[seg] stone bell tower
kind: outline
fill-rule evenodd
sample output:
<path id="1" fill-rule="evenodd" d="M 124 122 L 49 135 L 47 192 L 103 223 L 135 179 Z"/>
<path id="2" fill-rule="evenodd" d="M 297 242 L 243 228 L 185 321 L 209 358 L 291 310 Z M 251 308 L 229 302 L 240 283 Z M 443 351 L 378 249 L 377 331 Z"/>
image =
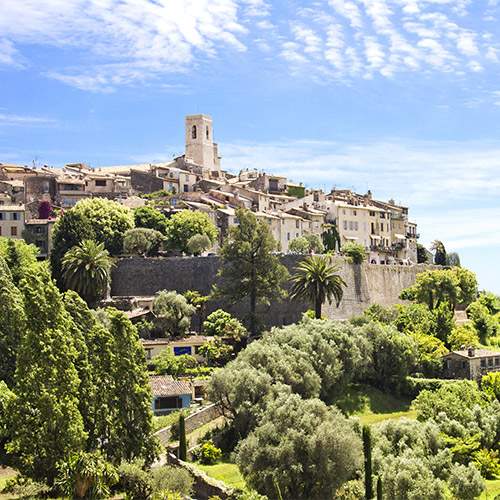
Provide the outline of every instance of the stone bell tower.
<path id="1" fill-rule="evenodd" d="M 213 143 L 213 128 L 211 116 L 201 114 L 199 115 L 192 115 L 186 116 L 185 122 L 186 148 L 185 152 L 186 160 L 191 161 L 202 168 L 204 176 L 211 177 L 220 177 L 221 175 L 217 144 Z"/>

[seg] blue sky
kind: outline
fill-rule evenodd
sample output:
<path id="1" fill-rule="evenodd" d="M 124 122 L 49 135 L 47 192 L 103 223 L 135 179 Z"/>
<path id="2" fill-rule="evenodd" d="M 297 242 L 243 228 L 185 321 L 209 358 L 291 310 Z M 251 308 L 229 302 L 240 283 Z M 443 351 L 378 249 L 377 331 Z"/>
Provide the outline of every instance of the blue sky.
<path id="1" fill-rule="evenodd" d="M 233 171 L 250 166 L 284 174 L 309 186 L 350 187 L 362 192 L 370 188 L 379 199 L 394 198 L 410 206 L 411 217 L 418 222 L 423 244 L 438 238 L 462 256 L 462 263 L 477 272 L 482 287 L 500 292 L 500 2 L 493 0 L 225 0 L 45 0 L 41 9 L 39 0 L 2 0 L 0 7 L 0 162 L 59 165 L 82 161 L 95 166 L 129 162 L 166 160 L 184 151 L 183 115 L 202 112 L 211 114 L 225 169 Z"/>

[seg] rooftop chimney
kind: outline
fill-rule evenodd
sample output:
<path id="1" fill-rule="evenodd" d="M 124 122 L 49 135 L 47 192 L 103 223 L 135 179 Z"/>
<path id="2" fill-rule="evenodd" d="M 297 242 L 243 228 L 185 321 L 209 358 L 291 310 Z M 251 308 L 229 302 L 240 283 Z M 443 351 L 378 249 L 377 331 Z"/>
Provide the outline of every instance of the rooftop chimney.
<path id="1" fill-rule="evenodd" d="M 468 357 L 474 357 L 475 355 L 475 349 L 474 347 L 470 347 L 467 349 L 468 355 Z"/>

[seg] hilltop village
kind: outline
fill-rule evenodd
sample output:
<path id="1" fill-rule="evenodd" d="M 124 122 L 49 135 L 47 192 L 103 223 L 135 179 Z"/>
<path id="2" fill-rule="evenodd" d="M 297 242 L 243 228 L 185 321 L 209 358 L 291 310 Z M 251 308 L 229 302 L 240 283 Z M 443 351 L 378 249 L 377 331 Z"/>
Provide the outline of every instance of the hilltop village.
<path id="1" fill-rule="evenodd" d="M 419 236 L 407 206 L 336 188 L 327 193 L 261 170 L 247 169 L 235 174 L 223 169 L 210 118 L 204 114 L 185 117 L 186 153 L 166 163 L 93 167 L 75 162 L 59 168 L 0 164 L 0 498 L 181 500 L 470 500 L 496 497 L 500 474 L 500 296 L 479 289 L 475 274 L 460 265 L 459 254 L 447 252 L 443 241 L 434 241 L 430 252 L 417 243 Z"/>
<path id="2" fill-rule="evenodd" d="M 170 162 L 111 166 L 92 167 L 79 163 L 68 164 L 61 168 L 45 167 L 38 168 L 0 163 L 0 235 L 9 238 L 23 238 L 39 247 L 41 257 L 47 257 L 51 250 L 52 229 L 58 214 L 72 208 L 80 200 L 95 197 L 112 199 L 130 208 L 136 208 L 146 204 L 145 195 L 161 198 L 161 211 L 169 216 L 183 209 L 205 212 L 220 231 L 215 251 L 227 235 L 228 229 L 236 223 L 235 209 L 243 207 L 254 212 L 257 218 L 268 224 L 281 252 L 289 253 L 291 241 L 306 235 L 321 236 L 334 225 L 340 245 L 350 242 L 360 243 L 366 249 L 367 262 L 374 264 L 417 264 L 417 225 L 410 221 L 407 207 L 398 205 L 392 199 L 385 202 L 374 199 L 371 192 L 359 194 L 343 189 L 334 189 L 329 193 L 292 182 L 284 176 L 276 175 L 255 169 L 245 169 L 236 175 L 222 169 L 217 143 L 213 142 L 213 121 L 208 115 L 193 115 L 185 118 L 186 153 Z"/>

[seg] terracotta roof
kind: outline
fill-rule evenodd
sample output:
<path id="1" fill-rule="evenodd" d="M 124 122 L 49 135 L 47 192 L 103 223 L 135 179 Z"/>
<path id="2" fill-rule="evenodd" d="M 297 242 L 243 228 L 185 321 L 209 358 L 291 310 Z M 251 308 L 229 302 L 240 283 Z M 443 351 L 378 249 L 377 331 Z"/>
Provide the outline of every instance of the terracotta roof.
<path id="1" fill-rule="evenodd" d="M 187 394 L 192 394 L 192 388 L 190 383 L 181 381 L 175 380 L 170 376 L 150 376 L 150 383 L 152 391 L 154 397 L 166 397 L 177 396 Z"/>

